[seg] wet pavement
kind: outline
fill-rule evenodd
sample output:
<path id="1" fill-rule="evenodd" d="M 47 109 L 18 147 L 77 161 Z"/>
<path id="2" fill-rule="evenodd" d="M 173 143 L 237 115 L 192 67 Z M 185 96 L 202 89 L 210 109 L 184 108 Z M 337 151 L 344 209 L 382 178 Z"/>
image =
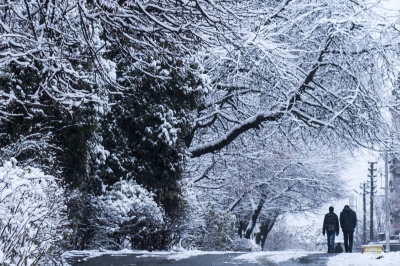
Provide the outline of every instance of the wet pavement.
<path id="1" fill-rule="evenodd" d="M 318 253 L 307 255 L 307 256 L 278 263 L 274 263 L 268 260 L 267 256 L 258 259 L 257 262 L 250 262 L 234 259 L 241 254 L 237 253 L 229 253 L 227 254 L 210 254 L 194 256 L 179 260 L 170 259 L 167 257 L 161 255 L 141 254 L 106 255 L 92 258 L 79 257 L 79 256 L 67 259 L 67 265 L 76 266 L 168 266 L 172 265 L 181 266 L 225 266 L 230 265 L 253 266 L 259 265 L 274 266 L 325 266 L 329 257 L 336 255 L 334 254 Z"/>
<path id="2" fill-rule="evenodd" d="M 299 258 L 295 260 L 283 262 L 278 265 L 281 266 L 299 266 L 301 265 L 306 266 L 304 265 L 311 266 L 318 266 L 327 265 L 328 258 L 337 255 L 337 254 L 318 253 L 320 254 L 311 254 L 307 256 Z"/>

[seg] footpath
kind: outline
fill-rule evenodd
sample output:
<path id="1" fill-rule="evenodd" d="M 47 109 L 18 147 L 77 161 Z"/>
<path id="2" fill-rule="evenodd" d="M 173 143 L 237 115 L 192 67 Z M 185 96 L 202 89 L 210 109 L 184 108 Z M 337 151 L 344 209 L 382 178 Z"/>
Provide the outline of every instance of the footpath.
<path id="1" fill-rule="evenodd" d="M 226 266 L 230 265 L 251 266 L 259 265 L 274 266 L 326 266 L 329 257 L 335 256 L 337 254 L 316 253 L 310 254 L 300 257 L 291 259 L 277 263 L 268 259 L 268 256 L 257 257 L 255 261 L 249 261 L 238 259 L 236 258 L 244 253 L 227 253 L 223 254 L 207 254 L 195 256 L 177 260 L 162 255 L 140 254 L 101 255 L 93 258 L 87 258 L 78 256 L 69 258 L 65 260 L 64 266 L 172 266 Z"/>

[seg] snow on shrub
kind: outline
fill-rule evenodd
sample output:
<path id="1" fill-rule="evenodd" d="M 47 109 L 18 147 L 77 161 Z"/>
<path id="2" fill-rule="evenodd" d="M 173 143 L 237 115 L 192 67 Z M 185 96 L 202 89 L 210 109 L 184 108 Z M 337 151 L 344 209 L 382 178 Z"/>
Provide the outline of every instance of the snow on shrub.
<path id="1" fill-rule="evenodd" d="M 111 190 L 105 192 L 105 194 L 94 198 L 94 204 L 97 216 L 94 222 L 97 228 L 99 242 L 105 240 L 110 241 L 110 235 L 114 241 L 109 248 L 125 248 L 130 247 L 135 248 L 135 239 L 141 239 L 153 233 L 157 233 L 163 226 L 164 222 L 164 213 L 154 200 L 153 194 L 131 180 L 127 181 L 123 180 L 114 184 Z M 104 243 L 99 243 L 103 247 L 108 246 Z"/>
<path id="2" fill-rule="evenodd" d="M 38 265 L 49 264 L 49 261 L 53 260 L 52 255 L 56 249 L 54 248 L 59 234 L 57 227 L 61 224 L 61 207 L 63 193 L 56 183 L 54 177 L 44 174 L 41 170 L 34 168 L 30 168 L 22 169 L 18 167 L 15 159 L 5 162 L 0 169 L 0 265 Z"/>

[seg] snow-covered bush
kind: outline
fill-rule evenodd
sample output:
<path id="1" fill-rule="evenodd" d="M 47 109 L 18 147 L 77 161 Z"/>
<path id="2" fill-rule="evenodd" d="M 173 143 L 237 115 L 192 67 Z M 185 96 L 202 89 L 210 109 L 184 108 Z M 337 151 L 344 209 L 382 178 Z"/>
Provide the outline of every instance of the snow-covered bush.
<path id="1" fill-rule="evenodd" d="M 54 177 L 44 174 L 41 170 L 34 168 L 30 168 L 22 169 L 17 166 L 17 161 L 14 159 L 6 162 L 0 169 L 0 265 L 48 265 L 55 261 L 54 256 L 57 251 L 56 244 L 61 234 L 59 230 L 63 223 L 62 214 L 62 203 L 63 193 L 62 189 L 58 186 Z"/>
<path id="2" fill-rule="evenodd" d="M 237 243 L 241 240 L 237 233 L 237 220 L 235 214 L 212 202 L 203 197 L 199 197 L 200 191 L 193 190 L 189 185 L 183 183 L 184 190 L 184 198 L 187 203 L 187 207 L 185 210 L 185 221 L 182 225 L 178 240 L 171 248 L 174 250 L 188 249 L 215 250 L 247 250 L 251 249 L 251 243 L 248 243 L 247 238 L 244 245 Z"/>
<path id="3" fill-rule="evenodd" d="M 100 242 L 102 247 L 113 248 L 156 248 L 158 243 L 150 243 L 154 233 L 156 235 L 162 232 L 164 221 L 164 213 L 154 200 L 154 195 L 133 181 L 127 181 L 123 180 L 115 184 L 110 191 L 106 191 L 104 195 L 94 198 L 94 204 L 97 214 L 94 221 L 98 232 L 97 237 Z M 101 243 L 103 241 L 107 241 L 107 243 Z"/>
<path id="4" fill-rule="evenodd" d="M 258 243 L 257 245 L 254 239 L 239 238 L 236 238 L 234 243 L 232 247 L 232 250 L 237 251 L 254 252 L 258 252 L 263 251 Z"/>
<path id="5" fill-rule="evenodd" d="M 68 235 L 69 245 L 69 249 L 120 249 L 124 248 L 145 249 L 155 249 L 160 247 L 159 241 L 163 241 L 164 219 L 164 213 L 162 209 L 154 200 L 154 195 L 135 182 L 122 180 L 118 182 L 108 189 L 104 188 L 103 194 L 99 196 L 85 195 L 80 192 L 76 192 L 72 193 L 68 200 L 68 213 L 70 214 L 69 225 L 70 230 Z"/>
<path id="6" fill-rule="evenodd" d="M 219 210 L 213 205 L 209 205 L 207 212 L 205 216 L 205 226 L 202 234 L 199 238 L 200 242 L 200 248 L 206 250 L 232 250 L 234 243 L 235 238 L 237 238 L 236 227 L 236 218 L 234 214 L 229 211 Z"/>

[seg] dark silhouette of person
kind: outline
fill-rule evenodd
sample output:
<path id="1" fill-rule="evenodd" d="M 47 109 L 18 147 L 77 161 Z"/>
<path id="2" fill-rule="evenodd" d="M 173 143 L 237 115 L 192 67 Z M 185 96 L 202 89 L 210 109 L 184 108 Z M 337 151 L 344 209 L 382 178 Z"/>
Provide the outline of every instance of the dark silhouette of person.
<path id="1" fill-rule="evenodd" d="M 344 242 L 345 250 L 346 253 L 352 253 L 353 241 L 353 237 L 355 228 L 357 225 L 357 217 L 355 211 L 354 211 L 347 205 L 345 205 L 344 208 L 340 214 L 340 226 L 341 226 L 344 238 Z"/>
<path id="2" fill-rule="evenodd" d="M 327 234 L 327 239 L 328 253 L 332 253 L 334 252 L 335 240 L 335 233 L 337 237 L 339 233 L 339 222 L 338 217 L 334 212 L 334 207 L 330 206 L 329 209 L 329 213 L 326 214 L 324 218 L 323 227 L 323 232 L 322 230 L 323 235 Z"/>

